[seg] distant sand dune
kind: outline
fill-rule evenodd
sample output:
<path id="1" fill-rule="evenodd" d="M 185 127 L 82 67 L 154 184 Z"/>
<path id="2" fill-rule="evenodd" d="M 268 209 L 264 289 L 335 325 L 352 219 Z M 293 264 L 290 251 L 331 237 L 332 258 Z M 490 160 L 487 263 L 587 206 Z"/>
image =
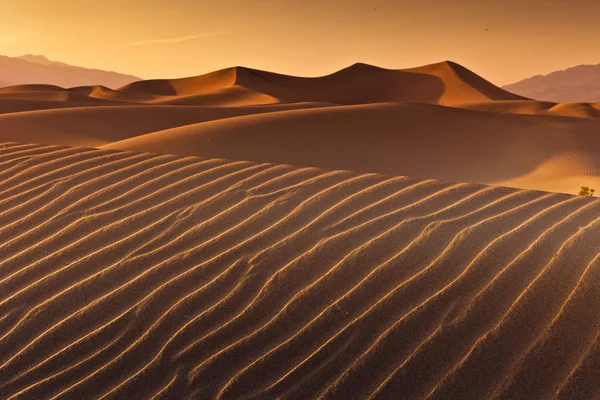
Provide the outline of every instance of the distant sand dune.
<path id="1" fill-rule="evenodd" d="M 327 107 L 327 104 L 307 103 L 296 103 L 294 104 L 279 104 L 256 107 L 206 107 L 143 105 L 113 106 L 93 106 L 31 111 L 0 115 L 0 140 L 7 141 L 19 139 L 25 142 L 36 143 L 81 146 L 98 146 L 156 131 L 191 124 L 244 115 L 273 112 L 294 109 Z"/>
<path id="2" fill-rule="evenodd" d="M 328 75 L 319 77 L 297 77 L 242 67 L 233 67 L 194 77 L 137 81 L 116 89 L 98 85 L 65 88 L 42 84 L 22 85 L 0 88 L 0 142 L 18 142 L 92 147 L 287 164 L 303 167 L 317 167 L 488 184 L 571 193 L 577 193 L 581 186 L 600 187 L 600 105 L 592 103 L 557 104 L 529 99 L 507 92 L 451 60 L 415 68 L 394 70 L 358 63 Z"/>
<path id="3" fill-rule="evenodd" d="M 196 77 L 138 81 L 115 90 L 97 86 L 81 87 L 66 89 L 49 85 L 23 85 L 0 89 L 0 98 L 39 100 L 64 100 L 66 95 L 75 98 L 88 97 L 94 101 L 105 100 L 142 104 L 163 104 L 209 106 L 240 106 L 285 103 L 327 103 L 345 105 L 390 102 L 413 102 L 446 105 L 502 100 L 522 100 L 526 98 L 504 91 L 465 68 L 453 62 L 443 62 L 422 67 L 403 70 L 392 70 L 359 63 L 326 76 L 311 78 L 295 77 L 242 67 L 229 68 Z"/>
<path id="4" fill-rule="evenodd" d="M 600 118 L 600 103 L 569 103 L 561 104 L 531 100 L 517 100 L 513 101 L 506 101 L 486 102 L 461 105 L 461 108 L 499 113 L 534 115 L 548 115 L 583 118 Z"/>
<path id="5" fill-rule="evenodd" d="M 0 146 L 0 263 L 0 392 L 4 398 L 215 398 L 219 399 L 262 398 L 472 398 L 593 398 L 599 395 L 598 376 L 600 305 L 600 203 L 597 199 L 509 188 L 252 162 L 57 146 L 6 143 Z"/>
<path id="6" fill-rule="evenodd" d="M 559 104 L 546 101 L 539 101 L 516 95 L 496 86 L 464 67 L 451 61 L 446 61 L 420 67 L 400 70 L 385 69 L 370 65 L 358 63 L 329 75 L 310 78 L 291 76 L 242 67 L 233 67 L 198 76 L 185 78 L 145 80 L 134 82 L 117 89 L 111 89 L 100 85 L 65 88 L 53 85 L 36 84 L 12 86 L 0 89 L 0 101 L 30 102 L 19 106 L 7 107 L 0 103 L 0 113 L 72 107 L 157 104 L 217 107 L 255 106 L 288 103 L 323 103 L 341 105 L 352 105 L 395 102 L 409 102 L 459 107 L 497 113 L 552 115 L 585 118 L 600 118 L 600 105 L 596 103 L 579 103 Z"/>

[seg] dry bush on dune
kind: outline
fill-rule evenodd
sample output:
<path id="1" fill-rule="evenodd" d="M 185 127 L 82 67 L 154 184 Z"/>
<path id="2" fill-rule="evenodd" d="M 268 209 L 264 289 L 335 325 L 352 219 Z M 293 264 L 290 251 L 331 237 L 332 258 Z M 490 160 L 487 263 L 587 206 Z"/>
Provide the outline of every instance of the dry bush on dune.
<path id="1" fill-rule="evenodd" d="M 578 194 L 581 196 L 593 196 L 595 191 L 593 188 L 590 188 L 586 186 L 582 186 L 581 189 Z"/>

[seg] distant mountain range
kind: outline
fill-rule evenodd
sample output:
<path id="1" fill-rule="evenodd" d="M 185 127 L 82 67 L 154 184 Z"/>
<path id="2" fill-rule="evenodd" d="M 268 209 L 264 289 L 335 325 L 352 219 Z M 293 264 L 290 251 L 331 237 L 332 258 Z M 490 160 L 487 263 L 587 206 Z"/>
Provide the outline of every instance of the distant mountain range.
<path id="1" fill-rule="evenodd" d="M 112 88 L 117 88 L 141 79 L 139 77 L 112 72 L 73 66 L 64 63 L 53 61 L 41 55 L 25 55 L 20 57 L 14 57 L 0 56 L 0 87 L 27 84 L 49 84 L 64 87 L 73 87 L 91 85 L 100 85 Z"/>
<path id="2" fill-rule="evenodd" d="M 537 75 L 512 84 L 503 86 L 502 88 L 513 93 L 534 99 L 562 103 L 585 102 L 600 102 L 600 64 L 596 65 L 582 65 L 551 73 L 547 75 Z"/>

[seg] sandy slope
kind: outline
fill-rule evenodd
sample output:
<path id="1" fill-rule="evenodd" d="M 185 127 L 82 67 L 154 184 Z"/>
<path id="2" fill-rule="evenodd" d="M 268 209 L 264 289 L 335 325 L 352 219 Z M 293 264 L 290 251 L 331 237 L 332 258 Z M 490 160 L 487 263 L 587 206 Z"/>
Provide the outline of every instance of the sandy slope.
<path id="1" fill-rule="evenodd" d="M 266 113 L 293 109 L 326 107 L 326 104 L 312 103 L 287 104 L 247 107 L 215 107 L 136 105 L 118 106 L 92 106 L 9 113 L 0 116 L 0 141 L 20 140 L 33 143 L 85 146 L 98 146 L 169 128 L 249 114 Z"/>
<path id="2" fill-rule="evenodd" d="M 583 118 L 600 118 L 600 103 L 568 103 L 560 104 L 549 102 L 530 100 L 511 100 L 507 101 L 501 101 L 464 104 L 459 107 L 463 108 L 498 113 L 523 114 L 528 115 L 548 115 Z"/>
<path id="3" fill-rule="evenodd" d="M 39 85 L 24 85 L 0 90 L 0 97 L 19 99 L 49 100 L 53 97 L 62 98 L 66 95 L 85 95 L 91 98 L 125 102 L 185 105 L 224 106 L 239 106 L 307 102 L 331 103 L 345 105 L 404 101 L 448 105 L 497 100 L 521 100 L 525 98 L 504 91 L 465 68 L 453 62 L 443 62 L 422 67 L 404 70 L 391 70 L 359 63 L 327 76 L 312 78 L 295 77 L 241 67 L 234 67 L 195 77 L 176 79 L 150 80 L 135 82 L 115 90 L 97 86 L 66 89 L 48 86 L 41 90 Z"/>
<path id="4" fill-rule="evenodd" d="M 600 203 L 597 199 L 496 187 L 260 163 L 66 147 L 7 143 L 0 147 L 0 298 L 0 391 L 5 399 L 74 398 L 149 398 L 290 399 L 325 398 L 440 399 L 593 398 L 599 395 L 598 377 L 600 306 Z"/>
<path id="5" fill-rule="evenodd" d="M 106 145 L 104 148 L 204 156 L 352 170 L 363 172 L 374 172 L 489 184 L 499 184 L 516 187 L 575 193 L 584 185 L 600 186 L 600 121 L 542 116 L 506 115 L 420 104 L 386 104 L 298 110 L 225 119 L 161 131 Z"/>
<path id="6" fill-rule="evenodd" d="M 600 188 L 599 153 L 600 105 L 587 103 L 560 104 L 531 100 L 506 92 L 458 64 L 449 61 L 405 70 L 392 70 L 359 63 L 326 76 L 311 78 L 295 77 L 241 67 L 234 67 L 191 78 L 138 81 L 117 89 L 97 85 L 68 88 L 42 84 L 14 86 L 0 89 L 0 141 L 19 141 L 33 143 L 97 147 L 258 161 L 404 175 L 575 193 L 584 185 Z"/>

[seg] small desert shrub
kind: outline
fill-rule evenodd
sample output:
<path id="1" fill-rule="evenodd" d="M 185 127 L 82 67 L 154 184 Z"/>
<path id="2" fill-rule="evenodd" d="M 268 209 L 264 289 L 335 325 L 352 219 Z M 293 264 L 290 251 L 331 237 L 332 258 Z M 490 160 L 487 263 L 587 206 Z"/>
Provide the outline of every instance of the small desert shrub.
<path id="1" fill-rule="evenodd" d="M 579 195 L 582 196 L 593 196 L 595 191 L 595 190 L 586 186 L 582 186 L 580 192 L 579 190 Z"/>

